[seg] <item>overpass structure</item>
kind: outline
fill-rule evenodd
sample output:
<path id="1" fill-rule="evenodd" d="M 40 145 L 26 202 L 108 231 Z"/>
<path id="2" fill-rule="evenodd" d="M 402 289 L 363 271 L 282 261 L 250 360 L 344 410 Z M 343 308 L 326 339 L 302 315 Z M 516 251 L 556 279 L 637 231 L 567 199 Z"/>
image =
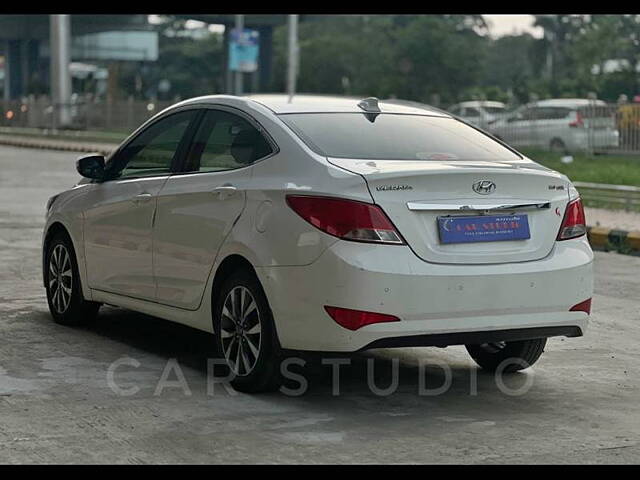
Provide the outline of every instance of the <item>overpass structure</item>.
<path id="1" fill-rule="evenodd" d="M 51 35 L 52 24 L 49 15 L 0 15 L 0 56 L 4 58 L 3 96 L 5 100 L 18 99 L 28 94 L 49 92 L 52 82 L 50 54 L 50 39 L 57 37 Z M 70 15 L 71 44 L 69 56 L 71 60 L 143 60 L 152 61 L 157 59 L 157 36 L 155 42 L 155 52 L 152 46 L 153 26 L 149 24 L 147 15 Z M 260 36 L 258 71 L 253 74 L 245 74 L 249 91 L 266 91 L 271 83 L 273 50 L 272 45 L 273 27 L 286 23 L 288 15 L 245 15 L 244 27 L 259 30 Z M 233 28 L 235 15 L 195 14 L 191 15 L 174 15 L 178 18 L 195 20 L 210 24 L 224 24 L 225 59 L 224 63 L 225 93 L 231 93 L 233 89 L 233 77 L 228 68 L 227 54 L 231 28 Z M 125 47 L 137 43 L 147 47 L 143 48 Z"/>
<path id="2" fill-rule="evenodd" d="M 0 15 L 0 54 L 4 59 L 4 100 L 15 99 L 30 93 L 41 93 L 37 91 L 43 89 L 47 90 L 50 83 L 49 55 L 50 21 L 49 15 Z M 71 15 L 70 20 L 70 29 L 75 37 L 94 38 L 104 32 L 145 32 L 152 33 L 146 15 Z"/>

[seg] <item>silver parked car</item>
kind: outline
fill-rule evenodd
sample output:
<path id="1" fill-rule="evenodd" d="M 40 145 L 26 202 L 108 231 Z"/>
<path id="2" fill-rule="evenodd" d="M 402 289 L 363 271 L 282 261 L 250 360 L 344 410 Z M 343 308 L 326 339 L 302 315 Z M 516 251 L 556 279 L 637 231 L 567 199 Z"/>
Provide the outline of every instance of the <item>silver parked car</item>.
<path id="1" fill-rule="evenodd" d="M 616 127 L 615 112 L 601 100 L 579 99 L 550 99 L 531 103 L 520 108 L 504 118 L 487 126 L 487 130 L 502 141 L 515 146 L 530 146 L 539 147 L 559 152 L 567 152 L 584 150 L 588 148 L 604 148 L 617 147 L 619 143 L 619 134 Z"/>
<path id="2" fill-rule="evenodd" d="M 504 103 L 495 101 L 465 101 L 452 106 L 447 110 L 457 117 L 469 123 L 485 129 L 492 123 L 504 117 L 507 112 L 507 108 Z"/>

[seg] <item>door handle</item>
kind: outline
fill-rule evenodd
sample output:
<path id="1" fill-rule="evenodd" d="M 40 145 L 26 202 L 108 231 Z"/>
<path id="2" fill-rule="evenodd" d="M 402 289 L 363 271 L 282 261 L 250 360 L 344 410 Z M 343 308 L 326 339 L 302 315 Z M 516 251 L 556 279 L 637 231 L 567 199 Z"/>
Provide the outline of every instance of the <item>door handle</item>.
<path id="1" fill-rule="evenodd" d="M 225 185 L 217 187 L 210 191 L 214 195 L 218 195 L 221 200 L 232 196 L 237 192 L 237 188 L 235 186 L 231 185 Z"/>
<path id="2" fill-rule="evenodd" d="M 136 204 L 145 203 L 152 199 L 153 195 L 147 192 L 136 195 L 132 200 L 134 204 Z"/>

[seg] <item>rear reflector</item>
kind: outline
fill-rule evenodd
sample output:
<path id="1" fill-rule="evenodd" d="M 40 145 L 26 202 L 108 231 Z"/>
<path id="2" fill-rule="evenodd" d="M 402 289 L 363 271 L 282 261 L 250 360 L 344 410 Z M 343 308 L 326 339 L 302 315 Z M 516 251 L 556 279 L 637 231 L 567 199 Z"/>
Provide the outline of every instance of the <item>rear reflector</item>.
<path id="1" fill-rule="evenodd" d="M 333 236 L 346 240 L 375 243 L 404 245 L 404 241 L 395 227 L 380 207 L 376 205 L 358 201 L 330 197 L 314 196 L 287 195 L 286 200 L 288 205 L 305 220 L 317 228 Z"/>
<path id="2" fill-rule="evenodd" d="M 570 308 L 570 311 L 581 311 L 587 313 L 588 315 L 590 314 L 591 306 L 592 299 L 590 298 L 586 300 L 577 304 Z"/>
<path id="3" fill-rule="evenodd" d="M 324 308 L 334 321 L 344 328 L 354 331 L 366 325 L 377 323 L 392 322 L 400 321 L 399 318 L 392 315 L 362 311 L 330 306 L 325 306 Z"/>
<path id="4" fill-rule="evenodd" d="M 586 234 L 587 230 L 584 210 L 580 197 L 570 202 L 567 206 L 563 220 L 556 240 L 565 240 L 579 237 Z"/>

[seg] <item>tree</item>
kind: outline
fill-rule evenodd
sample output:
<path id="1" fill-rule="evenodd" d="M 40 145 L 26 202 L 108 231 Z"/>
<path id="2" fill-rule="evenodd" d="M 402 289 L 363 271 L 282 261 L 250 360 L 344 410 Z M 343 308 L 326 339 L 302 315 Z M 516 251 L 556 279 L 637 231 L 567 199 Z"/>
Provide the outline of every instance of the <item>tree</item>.
<path id="1" fill-rule="evenodd" d="M 487 49 L 487 53 L 485 58 L 482 84 L 486 90 L 492 88 L 491 93 L 487 92 L 486 97 L 494 100 L 526 102 L 529 98 L 531 83 L 536 71 L 535 58 L 535 46 L 537 41 L 529 34 L 504 36 L 490 42 Z"/>
<path id="2" fill-rule="evenodd" d="M 300 43 L 301 57 L 298 90 L 302 92 L 343 94 L 386 97 L 392 95 L 411 100 L 430 102 L 436 94 L 445 102 L 453 102 L 461 90 L 478 82 L 480 78 L 487 39 L 481 35 L 487 26 L 480 15 L 325 15 L 308 18 L 300 25 Z M 275 81 L 274 89 L 283 91 L 286 66 L 286 27 L 282 27 L 274 35 L 276 58 L 274 63 Z"/>
<path id="3" fill-rule="evenodd" d="M 573 88 L 572 80 L 576 78 L 571 75 L 575 66 L 575 62 L 569 51 L 572 44 L 584 29 L 584 25 L 588 20 L 588 15 L 535 15 L 535 25 L 544 28 L 544 38 L 542 42 L 545 48 L 545 52 L 548 59 L 550 89 L 552 96 L 559 96 L 562 91 Z"/>

